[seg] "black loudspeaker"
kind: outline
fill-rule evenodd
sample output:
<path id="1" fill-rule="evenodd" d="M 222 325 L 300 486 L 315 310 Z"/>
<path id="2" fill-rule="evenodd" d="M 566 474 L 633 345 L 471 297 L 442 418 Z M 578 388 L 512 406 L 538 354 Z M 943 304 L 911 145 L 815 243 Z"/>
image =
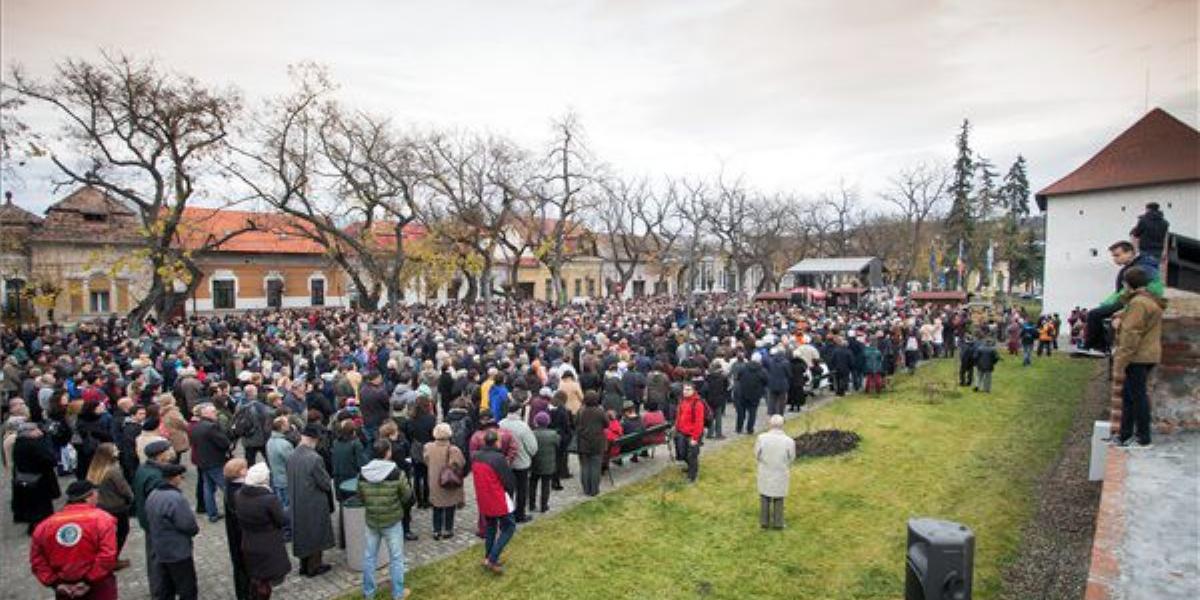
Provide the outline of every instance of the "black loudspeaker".
<path id="1" fill-rule="evenodd" d="M 915 518 L 908 521 L 905 600 L 970 600 L 972 596 L 972 586 L 974 535 L 970 529 L 958 523 L 926 518 Z"/>

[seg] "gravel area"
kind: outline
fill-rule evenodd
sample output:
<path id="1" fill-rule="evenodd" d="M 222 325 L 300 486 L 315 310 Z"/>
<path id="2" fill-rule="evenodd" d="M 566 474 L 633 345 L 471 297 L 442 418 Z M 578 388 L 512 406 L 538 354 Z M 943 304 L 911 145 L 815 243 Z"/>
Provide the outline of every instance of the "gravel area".
<path id="1" fill-rule="evenodd" d="M 1063 441 L 1058 458 L 1041 477 L 1036 488 L 1036 505 L 1034 517 L 1025 527 L 1017 557 L 1004 573 L 1001 598 L 1012 600 L 1082 598 L 1086 587 L 1094 529 L 1102 482 L 1088 481 L 1088 469 L 1094 420 L 1107 420 L 1109 401 L 1105 369 L 1098 365 L 1094 376 L 1081 398 L 1071 427 Z"/>

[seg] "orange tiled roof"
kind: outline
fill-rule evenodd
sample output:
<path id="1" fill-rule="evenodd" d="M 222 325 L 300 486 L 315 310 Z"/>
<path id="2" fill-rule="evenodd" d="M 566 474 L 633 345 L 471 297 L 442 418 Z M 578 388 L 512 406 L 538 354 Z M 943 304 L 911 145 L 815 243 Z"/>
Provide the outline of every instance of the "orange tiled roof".
<path id="1" fill-rule="evenodd" d="M 395 247 L 395 221 L 376 221 L 371 224 L 370 241 L 376 247 L 390 249 Z M 412 240 L 421 239 L 427 235 L 428 231 L 425 226 L 414 221 L 403 226 L 403 233 L 406 242 Z M 361 232 L 364 226 L 363 222 L 355 222 L 345 228 L 350 234 L 357 234 Z"/>
<path id="2" fill-rule="evenodd" d="M 304 236 L 303 232 L 311 232 L 314 228 L 300 220 L 278 214 L 236 210 L 187 207 L 182 214 L 179 237 L 183 246 L 192 249 L 198 249 L 252 224 L 255 229 L 239 233 L 210 251 L 256 253 L 295 254 L 324 254 L 325 250 L 320 244 Z"/>
<path id="3" fill-rule="evenodd" d="M 1045 211 L 1047 197 L 1081 192 L 1144 185 L 1200 180 L 1200 132 L 1157 107 L 1122 133 L 1076 170 L 1036 194 L 1038 207 Z"/>

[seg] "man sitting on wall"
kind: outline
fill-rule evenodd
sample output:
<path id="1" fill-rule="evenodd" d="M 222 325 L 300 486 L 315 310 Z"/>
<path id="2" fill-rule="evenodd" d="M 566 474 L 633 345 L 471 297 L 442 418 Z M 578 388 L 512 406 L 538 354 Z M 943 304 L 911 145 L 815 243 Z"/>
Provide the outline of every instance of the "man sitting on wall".
<path id="1" fill-rule="evenodd" d="M 1104 322 L 1122 309 L 1121 294 L 1123 290 L 1123 277 L 1128 270 L 1136 266 L 1145 270 L 1150 277 L 1146 290 L 1158 297 L 1162 297 L 1164 289 L 1163 284 L 1158 274 L 1157 261 L 1145 254 L 1138 253 L 1131 242 L 1122 240 L 1111 245 L 1109 249 L 1113 262 L 1121 268 L 1117 274 L 1115 291 L 1101 302 L 1099 307 L 1090 310 L 1087 314 L 1083 345 L 1079 353 L 1084 355 L 1100 357 L 1106 356 L 1109 350 L 1109 341 L 1106 332 Z"/>

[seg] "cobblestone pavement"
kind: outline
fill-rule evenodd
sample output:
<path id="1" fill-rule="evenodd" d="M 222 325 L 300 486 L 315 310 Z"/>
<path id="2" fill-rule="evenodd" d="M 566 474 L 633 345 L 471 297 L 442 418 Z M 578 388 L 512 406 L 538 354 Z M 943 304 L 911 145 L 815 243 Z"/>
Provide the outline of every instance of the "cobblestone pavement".
<path id="1" fill-rule="evenodd" d="M 1 515 L 0 530 L 0 599 L 25 600 L 53 599 L 53 594 L 39 584 L 31 574 L 28 561 L 29 539 L 24 533 L 24 526 L 12 523 L 10 505 L 11 485 L 6 479 L 0 486 Z M 473 535 L 477 518 L 472 486 L 468 481 L 466 507 L 456 512 L 455 535 L 451 540 L 434 541 L 431 536 L 432 515 L 430 510 L 414 510 L 412 528 L 421 540 L 405 543 L 405 560 L 409 569 L 446 557 L 482 542 Z M 229 553 L 223 522 L 211 524 L 199 514 L 200 532 L 194 541 L 194 555 L 201 598 L 205 600 L 234 600 Z M 347 567 L 344 550 L 334 549 L 325 553 L 325 561 L 333 565 L 334 569 L 321 577 L 309 578 L 297 575 L 298 562 L 293 559 L 293 572 L 272 596 L 278 599 L 297 599 L 330 598 L 360 586 L 361 575 Z M 131 567 L 117 573 L 121 599 L 150 598 L 145 567 L 143 532 L 134 519 L 122 556 L 132 562 Z M 658 446 L 654 458 L 612 467 L 614 486 L 606 475 L 601 486 L 601 494 L 658 473 L 671 463 L 667 446 Z M 564 490 L 552 492 L 549 513 L 534 513 L 534 520 L 547 518 L 585 500 L 578 478 L 562 481 Z M 194 499 L 195 470 L 190 468 L 183 488 L 188 499 Z M 722 423 L 725 433 L 734 430 L 734 410 L 728 406 Z M 708 440 L 704 451 L 709 452 L 736 437 L 731 435 L 725 440 Z M 766 428 L 765 402 L 759 412 L 757 423 L 759 432 Z M 831 396 L 826 395 L 806 406 L 809 411 L 830 401 Z M 578 464 L 572 454 L 570 465 L 573 474 L 578 474 Z M 64 478 L 61 485 L 64 489 L 71 479 Z M 332 515 L 336 529 L 338 514 Z M 379 573 L 386 579 L 386 568 Z"/>

